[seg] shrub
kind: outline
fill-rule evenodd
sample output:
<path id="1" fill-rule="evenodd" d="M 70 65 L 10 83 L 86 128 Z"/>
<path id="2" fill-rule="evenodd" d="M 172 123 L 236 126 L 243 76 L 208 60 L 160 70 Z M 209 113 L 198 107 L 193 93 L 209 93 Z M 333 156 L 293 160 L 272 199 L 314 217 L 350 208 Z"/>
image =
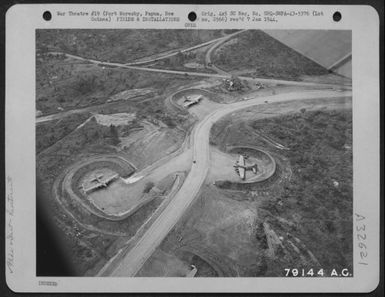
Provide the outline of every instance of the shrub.
<path id="1" fill-rule="evenodd" d="M 147 182 L 144 188 L 143 192 L 145 193 L 149 193 L 152 188 L 154 187 L 154 183 L 152 181 L 148 181 L 150 182 Z"/>

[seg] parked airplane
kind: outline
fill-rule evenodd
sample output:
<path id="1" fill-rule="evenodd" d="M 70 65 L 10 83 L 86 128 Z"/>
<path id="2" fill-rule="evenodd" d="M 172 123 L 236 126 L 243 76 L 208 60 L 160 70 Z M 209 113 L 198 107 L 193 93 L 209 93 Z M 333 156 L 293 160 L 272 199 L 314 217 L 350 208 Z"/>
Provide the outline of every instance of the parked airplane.
<path id="1" fill-rule="evenodd" d="M 251 165 L 247 166 L 245 160 L 246 158 L 247 160 L 248 156 L 240 154 L 239 157 L 239 159 L 234 166 L 236 172 L 240 177 L 243 180 L 245 180 L 246 176 L 246 171 L 250 170 L 251 171 L 255 174 L 257 174 L 258 170 L 258 165 L 255 163 Z"/>
<path id="2" fill-rule="evenodd" d="M 96 182 L 100 183 L 102 178 L 103 178 L 103 174 L 98 174 L 100 175 L 95 175 L 94 178 L 90 179 L 90 182 Z"/>
<path id="3" fill-rule="evenodd" d="M 183 106 L 186 108 L 190 108 L 189 107 L 198 103 L 203 99 L 202 96 L 203 95 L 197 95 L 199 96 L 191 97 L 193 98 L 184 96 L 184 102 Z"/>
<path id="4" fill-rule="evenodd" d="M 197 272 L 197 269 L 195 265 L 190 265 L 192 269 L 187 273 L 186 277 L 190 277 L 190 278 L 195 276 Z"/>
<path id="5" fill-rule="evenodd" d="M 87 193 L 101 188 L 105 188 L 113 181 L 118 178 L 118 176 L 120 175 L 116 174 L 104 180 L 102 180 L 103 175 L 101 174 L 102 175 L 98 175 L 91 179 L 90 182 L 96 182 L 96 184 L 86 189 L 83 188 L 84 192 Z"/>

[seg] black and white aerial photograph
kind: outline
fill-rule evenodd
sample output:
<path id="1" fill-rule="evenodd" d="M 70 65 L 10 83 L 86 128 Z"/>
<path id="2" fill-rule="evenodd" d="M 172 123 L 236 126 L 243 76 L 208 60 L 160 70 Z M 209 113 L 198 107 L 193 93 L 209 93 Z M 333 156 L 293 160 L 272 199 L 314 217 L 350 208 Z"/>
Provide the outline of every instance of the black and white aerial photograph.
<path id="1" fill-rule="evenodd" d="M 353 184 L 352 101 L 352 31 L 346 30 L 167 29 L 36 29 L 36 142 L 36 276 L 109 277 L 324 277 L 353 277 Z"/>

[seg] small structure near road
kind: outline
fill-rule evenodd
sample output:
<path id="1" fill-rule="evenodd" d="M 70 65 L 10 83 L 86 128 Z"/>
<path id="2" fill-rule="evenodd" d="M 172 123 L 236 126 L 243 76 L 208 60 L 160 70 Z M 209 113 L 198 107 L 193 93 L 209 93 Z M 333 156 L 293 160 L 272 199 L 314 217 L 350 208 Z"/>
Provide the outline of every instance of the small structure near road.
<path id="1" fill-rule="evenodd" d="M 257 90 L 265 88 L 265 87 L 262 83 L 258 82 L 256 82 L 255 85 Z"/>
<path id="2" fill-rule="evenodd" d="M 241 80 L 236 76 L 233 75 L 231 78 L 227 79 L 223 79 L 223 83 L 225 88 L 229 91 L 239 91 L 243 89 L 244 87 Z"/>

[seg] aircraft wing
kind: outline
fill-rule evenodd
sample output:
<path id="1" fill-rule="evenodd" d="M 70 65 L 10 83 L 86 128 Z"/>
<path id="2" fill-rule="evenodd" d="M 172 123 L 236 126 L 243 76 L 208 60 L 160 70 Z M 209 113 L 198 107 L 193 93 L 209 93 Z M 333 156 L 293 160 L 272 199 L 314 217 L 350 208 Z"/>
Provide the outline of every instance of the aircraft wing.
<path id="1" fill-rule="evenodd" d="M 103 187 L 103 184 L 99 184 L 101 183 L 97 184 L 86 189 L 84 189 L 84 192 L 87 193 L 89 192 L 100 188 Z"/>
<path id="2" fill-rule="evenodd" d="M 118 174 L 114 175 L 108 178 L 104 181 L 105 184 L 109 184 L 109 183 L 114 180 L 119 176 L 117 175 Z"/>
<path id="3" fill-rule="evenodd" d="M 245 161 L 243 155 L 240 155 L 239 158 L 238 165 L 239 163 L 240 167 L 238 167 L 239 171 L 239 176 L 240 174 L 241 179 L 245 179 L 245 171 L 246 173 L 245 166 Z"/>
<path id="4" fill-rule="evenodd" d="M 197 272 L 197 268 L 196 267 L 192 267 L 194 268 L 189 272 L 188 273 L 186 276 L 186 277 L 191 278 L 195 276 Z"/>
<path id="5" fill-rule="evenodd" d="M 241 179 L 245 179 L 245 168 L 241 167 L 239 167 L 239 174 L 241 178 Z"/>

